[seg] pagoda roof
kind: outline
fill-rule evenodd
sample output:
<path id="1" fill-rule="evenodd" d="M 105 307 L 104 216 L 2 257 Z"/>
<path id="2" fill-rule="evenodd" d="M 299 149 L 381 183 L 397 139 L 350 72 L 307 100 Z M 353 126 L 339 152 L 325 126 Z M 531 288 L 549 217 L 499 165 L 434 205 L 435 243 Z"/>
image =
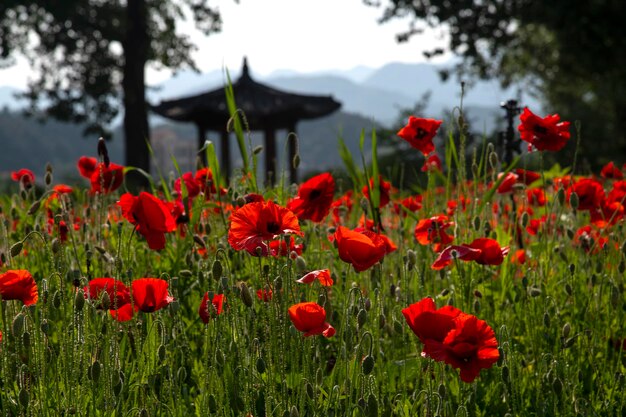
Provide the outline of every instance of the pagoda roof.
<path id="1" fill-rule="evenodd" d="M 237 107 L 242 110 L 250 130 L 283 129 L 291 129 L 298 120 L 313 119 L 325 116 L 339 109 L 342 105 L 330 96 L 298 94 L 279 90 L 255 81 L 250 75 L 246 58 L 244 58 L 243 67 L 241 75 L 232 85 Z M 224 130 L 230 117 L 224 88 L 218 88 L 207 92 L 172 100 L 163 101 L 157 105 L 150 107 L 154 112 L 164 117 L 179 121 L 193 122 L 200 128 L 208 130 Z"/>

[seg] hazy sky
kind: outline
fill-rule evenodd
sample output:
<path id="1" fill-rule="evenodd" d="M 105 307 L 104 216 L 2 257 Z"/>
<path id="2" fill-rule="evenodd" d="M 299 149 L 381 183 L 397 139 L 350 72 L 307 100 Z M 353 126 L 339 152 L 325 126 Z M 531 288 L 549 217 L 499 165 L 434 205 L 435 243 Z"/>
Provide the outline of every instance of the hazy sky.
<path id="1" fill-rule="evenodd" d="M 234 1 L 222 0 L 218 3 L 223 19 L 223 32 L 206 37 L 192 30 L 192 22 L 185 23 L 185 28 L 199 48 L 194 57 L 200 70 L 204 72 L 227 67 L 233 69 L 240 68 L 243 56 L 247 55 L 250 66 L 256 73 L 266 75 L 277 69 L 289 69 L 304 73 L 328 69 L 350 69 L 359 65 L 378 67 L 393 61 L 414 63 L 424 61 L 422 52 L 437 46 L 444 47 L 443 31 L 430 31 L 415 37 L 409 43 L 397 44 L 394 35 L 407 28 L 407 21 L 398 20 L 382 25 L 376 22 L 382 13 L 381 9 L 365 6 L 361 0 L 242 0 L 236 5 Z M 9 85 L 25 88 L 29 71 L 26 63 L 21 59 L 19 65 L 6 69 L 0 69 L 0 86 Z M 148 83 L 153 84 L 170 77 L 169 72 L 147 69 Z"/>

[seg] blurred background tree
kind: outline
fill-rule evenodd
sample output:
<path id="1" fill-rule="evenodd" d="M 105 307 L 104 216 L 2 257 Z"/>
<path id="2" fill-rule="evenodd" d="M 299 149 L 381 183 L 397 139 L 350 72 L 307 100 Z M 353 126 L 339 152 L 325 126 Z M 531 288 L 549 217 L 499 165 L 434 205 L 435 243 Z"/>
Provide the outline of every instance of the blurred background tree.
<path id="1" fill-rule="evenodd" d="M 516 83 L 525 85 L 529 92 L 541 100 L 549 113 L 559 113 L 564 120 L 581 121 L 581 155 L 594 170 L 611 159 L 622 163 L 626 157 L 626 39 L 622 27 L 626 19 L 626 3 L 619 1 L 595 0 L 582 1 L 558 0 L 547 2 L 528 0 L 464 0 L 460 1 L 438 0 L 392 0 L 380 1 L 364 0 L 365 4 L 383 8 L 381 23 L 397 18 L 409 18 L 411 22 L 405 32 L 397 35 L 398 41 L 405 41 L 418 34 L 426 27 L 446 26 L 449 30 L 449 49 L 463 60 L 449 71 L 465 77 L 499 79 L 504 87 Z M 572 126 L 572 139 L 564 151 L 549 156 L 569 165 L 576 142 L 575 126 Z M 430 57 L 443 53 L 443 49 L 435 49 L 425 54 Z"/>
<path id="2" fill-rule="evenodd" d="M 186 66 L 196 68 L 190 54 L 195 49 L 188 36 L 178 32 L 181 21 L 191 15 L 197 29 L 207 35 L 221 29 L 220 11 L 209 6 L 209 0 L 45 0 L 33 1 L 3 0 L 0 4 L 0 65 L 10 65 L 15 54 L 22 53 L 39 76 L 30 81 L 26 95 L 30 102 L 29 113 L 85 125 L 84 135 L 110 137 L 107 126 L 117 116 L 122 105 L 124 109 L 123 121 L 126 153 L 125 165 L 137 167 L 149 172 L 150 165 L 148 120 L 145 93 L 145 67 L 150 64 L 158 68 L 178 69 Z"/>

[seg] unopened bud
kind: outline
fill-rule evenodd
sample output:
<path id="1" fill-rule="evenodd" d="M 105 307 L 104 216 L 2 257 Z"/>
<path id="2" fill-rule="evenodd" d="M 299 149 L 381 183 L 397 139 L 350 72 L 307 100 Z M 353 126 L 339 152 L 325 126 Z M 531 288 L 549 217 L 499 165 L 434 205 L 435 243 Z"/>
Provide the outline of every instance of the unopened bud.
<path id="1" fill-rule="evenodd" d="M 496 169 L 498 165 L 499 160 L 497 155 L 496 152 L 491 152 L 489 155 L 489 162 L 490 166 L 492 169 Z"/>
<path id="2" fill-rule="evenodd" d="M 364 359 L 362 363 L 362 371 L 364 375 L 369 375 L 372 371 L 375 365 L 375 361 L 373 357 L 371 355 L 367 355 Z"/>
<path id="3" fill-rule="evenodd" d="M 24 330 L 25 324 L 25 317 L 23 313 L 18 313 L 13 320 L 12 325 L 12 330 L 15 337 L 17 337 L 21 336 Z"/>
<path id="4" fill-rule="evenodd" d="M 296 269 L 297 271 L 302 273 L 303 272 L 306 270 L 306 262 L 304 258 L 300 256 L 298 256 L 297 255 L 295 265 L 296 263 Z"/>
<path id="5" fill-rule="evenodd" d="M 250 291 L 246 284 L 247 283 L 241 282 L 239 287 L 240 291 L 241 298 L 244 304 L 248 307 L 252 307 L 253 303 L 253 299 L 251 295 Z"/>
<path id="6" fill-rule="evenodd" d="M 79 312 L 83 309 L 85 298 L 83 289 L 78 288 L 76 292 L 75 298 L 75 302 L 74 306 L 76 311 Z"/>
<path id="7" fill-rule="evenodd" d="M 213 278 L 217 280 L 221 278 L 223 273 L 223 268 L 220 260 L 216 259 L 213 263 L 211 269 Z"/>
<path id="8" fill-rule="evenodd" d="M 561 206 L 562 205 L 565 203 L 565 191 L 563 187 L 560 187 L 557 191 L 556 196 L 557 200 Z"/>
<path id="9" fill-rule="evenodd" d="M 416 265 L 417 259 L 417 257 L 416 252 L 410 249 L 408 250 L 407 251 L 407 265 L 408 269 L 414 269 L 412 268 Z"/>
<path id="10" fill-rule="evenodd" d="M 263 150 L 264 149 L 262 145 L 258 145 L 253 148 L 253 154 L 256 155 L 260 154 Z"/>
<path id="11" fill-rule="evenodd" d="M 523 212 L 520 218 L 520 225 L 524 228 L 526 228 L 530 220 L 528 212 Z"/>
<path id="12" fill-rule="evenodd" d="M 575 211 L 579 206 L 579 198 L 576 192 L 572 192 L 570 195 L 569 200 L 570 205 Z"/>
<path id="13" fill-rule="evenodd" d="M 41 200 L 38 200 L 32 203 L 27 212 L 27 215 L 31 215 L 35 214 L 38 210 L 41 204 Z"/>
<path id="14" fill-rule="evenodd" d="M 367 313 L 365 309 L 360 309 L 357 315 L 357 323 L 359 328 L 362 328 L 366 322 L 367 320 Z"/>
<path id="15" fill-rule="evenodd" d="M 562 336 L 563 338 L 567 338 L 570 334 L 571 330 L 571 326 L 569 323 L 565 323 L 565 324 L 562 329 Z"/>
<path id="16" fill-rule="evenodd" d="M 21 252 L 23 248 L 23 241 L 19 241 L 17 242 L 11 246 L 10 251 L 10 253 L 11 257 L 15 257 L 18 256 Z"/>

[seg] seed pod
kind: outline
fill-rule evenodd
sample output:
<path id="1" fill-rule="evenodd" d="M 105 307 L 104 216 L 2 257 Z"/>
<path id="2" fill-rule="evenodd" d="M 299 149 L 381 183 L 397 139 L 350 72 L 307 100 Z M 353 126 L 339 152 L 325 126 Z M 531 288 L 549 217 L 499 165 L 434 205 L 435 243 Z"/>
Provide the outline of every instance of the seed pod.
<path id="1" fill-rule="evenodd" d="M 19 337 L 21 336 L 24 330 L 25 324 L 25 315 L 22 313 L 18 313 L 13 320 L 12 325 L 12 329 L 14 336 Z"/>
<path id="2" fill-rule="evenodd" d="M 475 216 L 473 219 L 473 226 L 475 231 L 480 231 L 481 227 L 481 219 L 479 216 Z"/>
<path id="3" fill-rule="evenodd" d="M 212 275 L 214 279 L 218 280 L 222 277 L 223 271 L 222 262 L 218 259 L 217 259 L 213 262 L 212 266 L 211 271 L 212 269 Z"/>
<path id="4" fill-rule="evenodd" d="M 240 291 L 241 298 L 244 304 L 248 307 L 252 307 L 253 303 L 253 299 L 251 295 L 250 291 L 246 284 L 243 282 L 241 282 L 239 287 Z"/>
<path id="5" fill-rule="evenodd" d="M 31 342 L 30 332 L 26 331 L 22 334 L 22 340 L 23 344 L 27 349 L 30 348 Z"/>
<path id="6" fill-rule="evenodd" d="M 265 373 L 266 369 L 266 363 L 262 357 L 258 357 L 256 361 L 256 370 L 261 374 Z"/>
<path id="7" fill-rule="evenodd" d="M 359 328 L 362 328 L 366 322 L 367 320 L 367 313 L 365 309 L 360 309 L 357 315 L 357 324 Z"/>
<path id="8" fill-rule="evenodd" d="M 61 303 L 61 294 L 59 290 L 56 290 L 53 295 L 52 300 L 52 304 L 55 309 L 57 309 L 60 307 Z"/>
<path id="9" fill-rule="evenodd" d="M 510 371 L 508 367 L 506 365 L 502 367 L 501 374 L 502 381 L 506 384 L 508 384 L 510 381 Z"/>
<path id="10" fill-rule="evenodd" d="M 166 347 L 162 344 L 160 345 L 159 346 L 157 352 L 157 356 L 160 362 L 162 362 L 165 360 L 166 354 Z"/>
<path id="11" fill-rule="evenodd" d="M 550 316 L 548 312 L 544 312 L 543 319 L 543 323 L 546 328 L 549 328 L 551 323 L 551 321 Z"/>
<path id="12" fill-rule="evenodd" d="M 571 330 L 571 326 L 569 323 L 565 323 L 565 324 L 562 329 L 562 337 L 567 339 L 570 334 Z"/>
<path id="13" fill-rule="evenodd" d="M 99 361 L 95 360 L 88 370 L 88 375 L 89 379 L 97 383 L 99 379 L 101 374 L 101 365 Z"/>
<path id="14" fill-rule="evenodd" d="M 570 205 L 575 211 L 579 206 L 579 198 L 576 192 L 572 192 L 570 195 L 569 200 Z"/>
<path id="15" fill-rule="evenodd" d="M 27 408 L 29 404 L 30 398 L 29 392 L 23 387 L 22 387 L 19 392 L 18 397 L 19 402 L 22 407 Z"/>
<path id="16" fill-rule="evenodd" d="M 367 355 L 362 362 L 362 371 L 364 375 L 369 375 L 372 371 L 374 367 L 375 363 L 375 359 L 370 355 Z"/>
<path id="17" fill-rule="evenodd" d="M 563 187 L 559 187 L 556 194 L 557 201 L 558 201 L 560 205 L 563 205 L 565 201 L 565 191 Z"/>
<path id="18" fill-rule="evenodd" d="M 292 161 L 292 164 L 294 168 L 298 168 L 300 164 L 301 159 L 299 154 L 295 154 Z"/>
<path id="19" fill-rule="evenodd" d="M 475 299 L 473 303 L 473 309 L 475 313 L 479 313 L 481 308 L 481 304 L 479 299 Z"/>
<path id="20" fill-rule="evenodd" d="M 193 275 L 192 271 L 186 269 L 184 270 L 180 270 L 179 272 L 179 276 L 183 278 L 191 278 Z"/>
<path id="21" fill-rule="evenodd" d="M 558 377 L 553 381 L 552 386 L 553 390 L 557 396 L 561 396 L 560 395 L 562 392 L 563 388 L 563 384 L 561 380 Z"/>
<path id="22" fill-rule="evenodd" d="M 76 292 L 75 298 L 75 302 L 74 306 L 76 311 L 79 312 L 83 309 L 84 304 L 85 300 L 84 293 L 83 289 L 79 288 Z"/>
<path id="23" fill-rule="evenodd" d="M 40 328 L 41 332 L 45 335 L 48 335 L 49 333 L 49 324 L 47 319 L 43 319 L 41 323 Z"/>
<path id="24" fill-rule="evenodd" d="M 307 265 L 306 267 L 306 262 L 304 258 L 300 256 L 297 256 L 295 260 L 296 268 L 297 271 L 301 273 L 305 271 L 306 271 Z"/>
<path id="25" fill-rule="evenodd" d="M 33 202 L 31 206 L 29 208 L 26 214 L 30 216 L 35 214 L 38 210 L 41 204 L 41 200 L 36 200 L 38 201 Z"/>
<path id="26" fill-rule="evenodd" d="M 23 248 L 23 241 L 19 241 L 15 243 L 10 247 L 10 253 L 11 257 L 15 257 L 19 255 L 21 252 Z"/>
<path id="27" fill-rule="evenodd" d="M 564 288 L 567 295 L 571 296 L 573 294 L 573 290 L 571 285 L 569 283 L 565 283 Z"/>
<path id="28" fill-rule="evenodd" d="M 305 385 L 305 388 L 308 398 L 312 400 L 315 396 L 314 389 L 312 385 L 312 384 L 307 381 Z"/>
<path id="29" fill-rule="evenodd" d="M 52 172 L 48 171 L 47 170 L 44 177 L 45 185 L 48 186 L 52 183 L 53 179 L 53 177 Z"/>
<path id="30" fill-rule="evenodd" d="M 292 406 L 289 413 L 289 417 L 299 417 L 299 413 L 297 408 L 294 404 L 294 406 Z"/>
<path id="31" fill-rule="evenodd" d="M 263 146 L 262 145 L 258 145 L 253 148 L 253 154 L 256 155 L 260 154 L 263 150 Z"/>

